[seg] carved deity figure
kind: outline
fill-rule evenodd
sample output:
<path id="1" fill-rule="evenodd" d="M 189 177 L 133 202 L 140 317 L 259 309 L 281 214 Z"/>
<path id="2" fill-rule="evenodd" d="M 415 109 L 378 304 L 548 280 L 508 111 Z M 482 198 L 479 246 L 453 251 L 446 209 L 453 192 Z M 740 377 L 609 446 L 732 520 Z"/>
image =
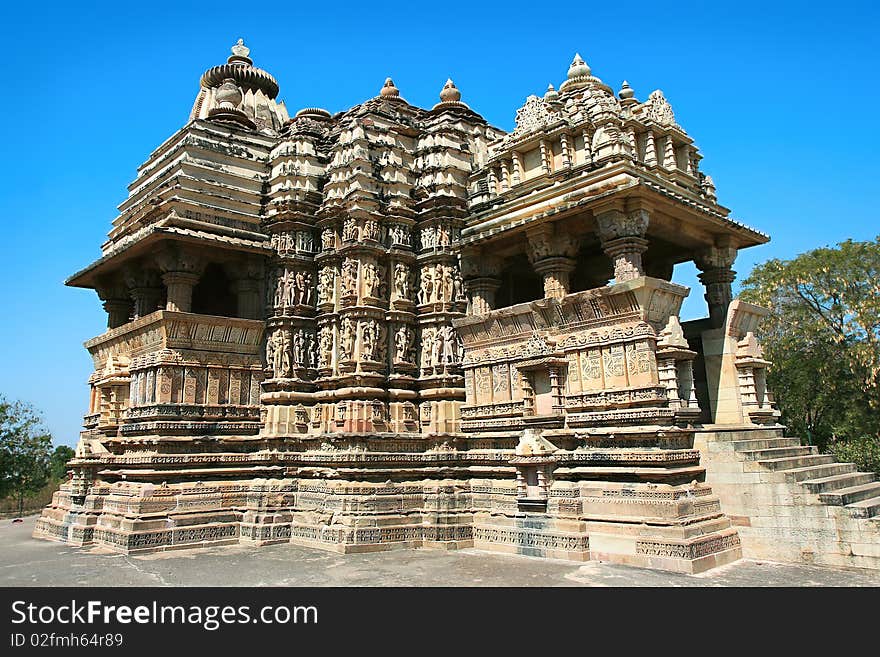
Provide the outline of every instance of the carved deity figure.
<path id="1" fill-rule="evenodd" d="M 333 292 L 335 285 L 335 272 L 333 268 L 328 266 L 322 268 L 319 274 L 318 289 L 318 300 L 320 304 L 333 302 Z"/>
<path id="2" fill-rule="evenodd" d="M 363 232 L 363 239 L 367 239 L 376 240 L 379 238 L 379 227 L 378 223 L 374 220 L 367 220 L 364 225 Z"/>
<path id="3" fill-rule="evenodd" d="M 421 354 L 420 365 L 425 371 L 431 367 L 431 356 L 434 339 L 434 333 L 432 329 L 426 329 L 422 331 L 421 350 Z"/>
<path id="4" fill-rule="evenodd" d="M 329 367 L 331 363 L 333 347 L 333 337 L 332 328 L 328 326 L 325 326 L 320 329 L 319 336 L 319 367 Z"/>
<path id="5" fill-rule="evenodd" d="M 443 346 L 441 358 L 441 362 L 444 364 L 450 364 L 456 362 L 457 350 L 457 337 L 454 329 L 451 326 L 447 325 L 440 328 L 440 333 L 442 337 Z"/>
<path id="6" fill-rule="evenodd" d="M 418 300 L 420 304 L 426 304 L 435 300 L 434 283 L 434 277 L 435 269 L 428 267 L 422 268 L 421 285 L 418 295 Z"/>
<path id="7" fill-rule="evenodd" d="M 360 356 L 362 360 L 374 360 L 377 334 L 376 324 L 374 320 L 369 320 L 361 324 L 361 349 Z"/>
<path id="8" fill-rule="evenodd" d="M 299 367 L 303 367 L 305 360 L 304 333 L 301 329 L 293 333 L 293 362 Z"/>
<path id="9" fill-rule="evenodd" d="M 409 353 L 411 346 L 412 338 L 410 329 L 405 325 L 401 325 L 395 335 L 395 362 L 409 362 Z"/>
<path id="10" fill-rule="evenodd" d="M 325 228 L 322 232 L 321 237 L 323 250 L 331 250 L 335 248 L 335 244 L 336 238 L 334 230 L 331 228 Z"/>
<path id="11" fill-rule="evenodd" d="M 351 360 L 353 357 L 353 350 L 355 338 L 355 328 L 350 317 L 345 317 L 342 322 L 340 332 L 340 355 L 343 360 Z"/>
<path id="12" fill-rule="evenodd" d="M 356 260 L 346 258 L 342 268 L 341 287 L 342 296 L 355 296 L 358 276 L 358 264 Z"/>
<path id="13" fill-rule="evenodd" d="M 358 228 L 355 219 L 350 218 L 345 221 L 343 229 L 343 241 L 356 241 L 358 238 Z"/>
<path id="14" fill-rule="evenodd" d="M 365 297 L 377 298 L 379 293 L 380 281 L 377 266 L 372 263 L 367 263 L 364 267 L 363 273 L 364 283 L 364 287 L 363 292 Z"/>
<path id="15" fill-rule="evenodd" d="M 408 267 L 400 262 L 395 265 L 394 278 L 394 291 L 396 298 L 403 300 L 408 300 L 410 291 L 410 272 Z"/>

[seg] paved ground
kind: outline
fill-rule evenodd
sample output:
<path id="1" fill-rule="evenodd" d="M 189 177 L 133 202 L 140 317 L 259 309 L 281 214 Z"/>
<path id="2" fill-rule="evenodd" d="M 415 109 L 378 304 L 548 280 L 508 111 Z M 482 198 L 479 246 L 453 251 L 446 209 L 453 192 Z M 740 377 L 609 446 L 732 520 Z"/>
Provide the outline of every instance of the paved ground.
<path id="1" fill-rule="evenodd" d="M 75 548 L 31 538 L 36 515 L 15 524 L 8 520 L 0 520 L 0 586 L 447 586 L 765 586 L 880 586 L 880 573 L 744 560 L 697 576 L 682 575 L 596 562 L 582 564 L 494 554 L 476 551 L 402 550 L 364 554 L 344 555 L 284 544 L 255 548 L 233 546 L 174 551 L 142 556 L 123 556 L 99 549 Z"/>

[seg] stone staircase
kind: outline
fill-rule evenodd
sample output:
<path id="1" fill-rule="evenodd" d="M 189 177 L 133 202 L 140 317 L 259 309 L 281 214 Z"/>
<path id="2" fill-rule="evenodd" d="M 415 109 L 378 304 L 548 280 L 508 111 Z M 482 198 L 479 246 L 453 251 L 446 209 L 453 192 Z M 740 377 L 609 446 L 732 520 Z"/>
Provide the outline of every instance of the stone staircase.
<path id="1" fill-rule="evenodd" d="M 819 454 L 815 447 L 801 445 L 797 438 L 783 437 L 781 428 L 739 428 L 733 430 L 709 427 L 697 434 L 696 445 L 702 452 L 707 470 L 707 482 L 721 499 L 722 510 L 730 516 L 742 536 L 744 557 L 751 558 L 880 569 L 880 480 L 875 473 L 859 472 L 855 464 L 837 462 L 833 455 Z"/>

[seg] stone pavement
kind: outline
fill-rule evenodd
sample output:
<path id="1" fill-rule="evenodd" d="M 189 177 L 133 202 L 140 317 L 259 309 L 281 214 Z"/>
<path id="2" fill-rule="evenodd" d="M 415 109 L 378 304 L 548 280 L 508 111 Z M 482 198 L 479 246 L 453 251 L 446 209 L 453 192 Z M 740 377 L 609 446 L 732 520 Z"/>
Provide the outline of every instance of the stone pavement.
<path id="1" fill-rule="evenodd" d="M 9 519 L 0 521 L 0 586 L 479 586 L 671 586 L 675 587 L 840 586 L 880 586 L 880 572 L 852 570 L 743 560 L 696 576 L 654 571 L 599 562 L 576 563 L 528 558 L 476 551 L 403 550 L 345 555 L 286 544 L 255 548 L 238 545 L 155 553 L 143 556 L 126 556 L 95 549 L 80 549 L 31 538 L 37 515 L 15 525 Z"/>

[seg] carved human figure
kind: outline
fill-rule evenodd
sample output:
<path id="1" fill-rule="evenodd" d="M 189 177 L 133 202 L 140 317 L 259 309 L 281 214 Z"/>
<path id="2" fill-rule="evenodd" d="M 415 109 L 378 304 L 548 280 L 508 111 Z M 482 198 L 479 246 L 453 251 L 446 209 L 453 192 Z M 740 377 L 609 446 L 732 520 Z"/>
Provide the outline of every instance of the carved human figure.
<path id="1" fill-rule="evenodd" d="M 439 225 L 436 230 L 437 240 L 437 246 L 448 246 L 450 243 L 450 236 L 447 227 L 443 225 Z"/>
<path id="2" fill-rule="evenodd" d="M 436 332 L 432 343 L 431 354 L 431 367 L 442 364 L 442 358 L 444 347 L 444 335 L 441 329 Z"/>
<path id="3" fill-rule="evenodd" d="M 451 267 L 443 267 L 442 298 L 439 300 L 446 302 L 453 300 L 453 293 L 454 281 Z"/>
<path id="4" fill-rule="evenodd" d="M 429 369 L 431 365 L 431 356 L 434 339 L 434 333 L 432 329 L 428 328 L 423 330 L 421 344 L 421 353 L 420 364 L 422 369 L 425 370 Z"/>
<path id="5" fill-rule="evenodd" d="M 332 328 L 328 326 L 325 326 L 320 329 L 319 336 L 319 367 L 329 367 L 331 364 L 333 345 L 333 339 Z"/>
<path id="6" fill-rule="evenodd" d="M 376 341 L 376 329 L 374 320 L 361 323 L 361 349 L 360 356 L 362 360 L 373 360 Z"/>
<path id="7" fill-rule="evenodd" d="M 405 362 L 409 360 L 408 355 L 411 344 L 411 333 L 409 328 L 405 325 L 401 325 L 395 335 L 395 362 Z"/>
<path id="8" fill-rule="evenodd" d="M 443 301 L 443 282 L 442 265 L 437 265 L 432 268 L 432 291 L 430 299 L 431 302 Z"/>
<path id="9" fill-rule="evenodd" d="M 306 290 L 305 276 L 305 272 L 299 269 L 295 274 L 295 304 L 303 304 Z"/>
<path id="10" fill-rule="evenodd" d="M 284 297 L 283 306 L 293 306 L 295 302 L 296 285 L 293 271 L 286 270 L 284 277 Z"/>
<path id="11" fill-rule="evenodd" d="M 366 239 L 376 240 L 379 236 L 379 228 L 378 223 L 374 220 L 367 220 L 364 225 L 363 238 Z"/>
<path id="12" fill-rule="evenodd" d="M 319 274 L 318 291 L 318 297 L 319 303 L 332 303 L 333 299 L 333 291 L 335 284 L 335 270 L 331 267 L 327 266 L 322 268 Z"/>
<path id="13" fill-rule="evenodd" d="M 364 283 L 364 296 L 373 298 L 377 297 L 379 290 L 379 285 L 380 281 L 376 265 L 372 263 L 367 263 L 364 267 L 363 273 Z"/>
<path id="14" fill-rule="evenodd" d="M 450 364 L 456 362 L 457 350 L 457 337 L 454 329 L 450 325 L 445 325 L 440 330 L 443 342 L 442 359 L 442 364 Z"/>
<path id="15" fill-rule="evenodd" d="M 340 355 L 343 360 L 351 360 L 353 356 L 353 351 L 355 336 L 355 328 L 350 317 L 345 317 L 342 322 L 340 332 Z"/>
<path id="16" fill-rule="evenodd" d="M 462 276 L 457 266 L 454 270 L 452 290 L 452 300 L 457 302 L 466 300 Z"/>
<path id="17" fill-rule="evenodd" d="M 341 286 L 342 296 L 352 296 L 356 295 L 356 290 L 358 270 L 358 265 L 357 261 L 347 258 L 344 263 L 342 270 L 342 275 Z"/>
<path id="18" fill-rule="evenodd" d="M 322 244 L 322 248 L 325 250 L 331 250 L 335 248 L 335 242 L 336 238 L 335 233 L 332 228 L 325 228 L 322 232 L 321 236 Z"/>
<path id="19" fill-rule="evenodd" d="M 301 329 L 293 333 L 293 361 L 297 366 L 302 367 L 305 362 L 305 356 L 304 333 Z"/>
<path id="20" fill-rule="evenodd" d="M 426 267 L 422 269 L 421 286 L 419 291 L 418 300 L 420 304 L 426 304 L 432 301 L 434 290 L 433 272 L 431 268 Z"/>
<path id="21" fill-rule="evenodd" d="M 350 218 L 345 221 L 343 229 L 343 241 L 354 241 L 358 239 L 358 229 L 356 221 L 352 218 Z"/>
<path id="22" fill-rule="evenodd" d="M 400 262 L 395 265 L 394 278 L 394 291 L 396 298 L 403 300 L 408 300 L 410 291 L 410 272 L 408 267 Z"/>
<path id="23" fill-rule="evenodd" d="M 317 344 L 315 336 L 310 330 L 305 333 L 305 344 L 306 358 L 304 365 L 311 368 L 316 368 L 318 360 L 317 349 Z"/>

